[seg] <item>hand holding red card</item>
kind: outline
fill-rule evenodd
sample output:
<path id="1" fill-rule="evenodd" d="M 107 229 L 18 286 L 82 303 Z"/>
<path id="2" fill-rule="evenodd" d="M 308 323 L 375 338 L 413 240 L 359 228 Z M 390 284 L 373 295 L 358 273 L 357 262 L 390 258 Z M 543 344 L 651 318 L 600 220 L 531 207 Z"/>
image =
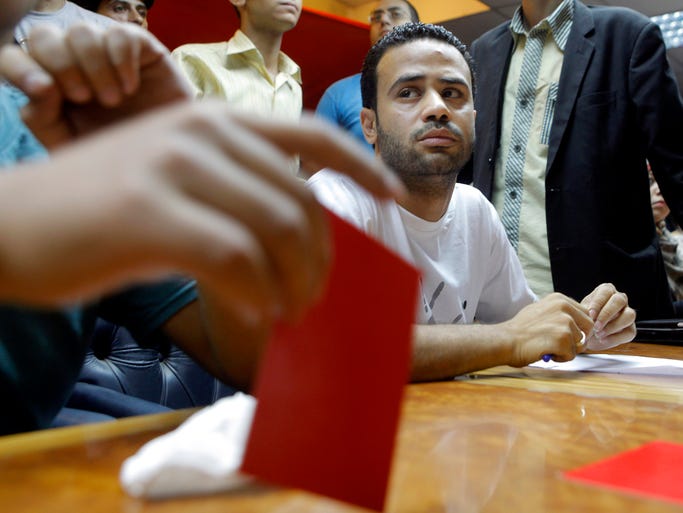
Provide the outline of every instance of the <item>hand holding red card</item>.
<path id="1" fill-rule="evenodd" d="M 335 245 L 335 260 L 325 297 L 296 326 L 280 326 L 266 351 L 255 390 L 258 404 L 242 468 L 246 472 L 277 484 L 301 488 L 376 510 L 383 508 L 400 410 L 403 389 L 409 377 L 412 328 L 417 302 L 418 272 L 398 257 L 342 220 L 330 213 Z"/>

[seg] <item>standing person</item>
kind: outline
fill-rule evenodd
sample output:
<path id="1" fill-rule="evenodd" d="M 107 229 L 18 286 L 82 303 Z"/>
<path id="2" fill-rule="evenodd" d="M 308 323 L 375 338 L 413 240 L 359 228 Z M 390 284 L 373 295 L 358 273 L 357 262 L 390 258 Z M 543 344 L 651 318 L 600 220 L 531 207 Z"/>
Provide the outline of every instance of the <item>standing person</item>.
<path id="1" fill-rule="evenodd" d="M 148 13 L 154 4 L 154 0 L 75 0 L 75 2 L 84 8 L 115 20 L 117 21 L 134 23 L 148 29 Z"/>
<path id="2" fill-rule="evenodd" d="M 362 103 L 360 83 L 361 74 L 357 73 L 336 82 L 329 86 L 321 98 L 316 109 L 316 115 L 323 117 L 345 129 L 351 133 L 372 152 L 372 148 L 365 139 L 360 121 L 360 112 L 362 108 Z M 407 0 L 380 0 L 374 7 L 369 16 L 369 35 L 372 46 L 381 38 L 395 27 L 410 22 L 419 22 L 419 16 L 413 5 Z"/>
<path id="3" fill-rule="evenodd" d="M 301 74 L 299 66 L 280 50 L 284 33 L 295 27 L 301 14 L 301 0 L 282 2 L 278 0 L 230 0 L 239 16 L 240 27 L 229 41 L 209 44 L 187 44 L 174 49 L 172 55 L 190 81 L 196 97 L 216 97 L 226 99 L 232 107 L 253 114 L 290 120 L 298 120 L 302 110 Z"/>
<path id="4" fill-rule="evenodd" d="M 307 182 L 322 203 L 413 263 L 421 272 L 422 300 L 418 307 L 414 332 L 413 380 L 449 379 L 456 375 L 498 365 L 524 366 L 550 353 L 559 361 L 569 360 L 585 348 L 602 349 L 632 340 L 635 333 L 635 315 L 624 296 L 610 284 L 600 285 L 579 303 L 563 295 L 554 293 L 538 301 L 527 285 L 519 262 L 491 205 L 476 188 L 456 183 L 458 173 L 471 157 L 475 121 L 472 62 L 463 44 L 443 27 L 410 23 L 396 28 L 372 47 L 364 63 L 361 82 L 363 101 L 361 120 L 367 141 L 374 144 L 376 155 L 404 181 L 408 193 L 396 201 L 377 201 L 350 180 L 330 170 L 319 171 Z"/>
<path id="5" fill-rule="evenodd" d="M 660 29 L 646 17 L 628 9 L 608 7 L 588 7 L 576 0 L 523 0 L 512 19 L 482 36 L 473 43 L 473 55 L 481 72 L 476 104 L 478 115 L 472 182 L 495 204 L 510 240 L 517 251 L 532 289 L 539 295 L 555 290 L 580 299 L 596 282 L 609 281 L 626 293 L 641 319 L 672 316 L 670 294 L 650 210 L 647 159 L 677 220 L 683 220 L 683 146 L 679 140 L 683 129 L 683 104 L 667 59 Z"/>
<path id="6" fill-rule="evenodd" d="M 658 184 L 651 172 L 649 172 L 651 205 L 659 243 L 662 253 L 670 288 L 675 300 L 674 304 L 676 316 L 681 316 L 683 304 L 683 232 L 678 225 L 669 218 L 670 210 L 662 196 Z"/>
<path id="7" fill-rule="evenodd" d="M 16 26 L 14 30 L 14 39 L 22 48 L 26 49 L 28 42 L 28 38 L 33 27 L 41 24 L 48 23 L 56 26 L 62 29 L 66 29 L 76 23 L 81 22 L 91 23 L 100 27 L 105 27 L 109 26 L 114 22 L 109 18 L 92 12 L 68 0 L 39 0 L 34 3 L 33 9 L 26 14 Z"/>

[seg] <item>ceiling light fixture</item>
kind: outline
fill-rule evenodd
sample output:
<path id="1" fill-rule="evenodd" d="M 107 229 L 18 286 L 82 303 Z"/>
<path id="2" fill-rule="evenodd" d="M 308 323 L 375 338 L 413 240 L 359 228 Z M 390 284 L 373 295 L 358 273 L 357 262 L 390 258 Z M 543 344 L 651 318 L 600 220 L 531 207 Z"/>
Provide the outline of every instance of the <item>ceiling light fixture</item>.
<path id="1" fill-rule="evenodd" d="M 676 11 L 678 12 L 667 13 L 660 15 L 651 17 L 651 20 L 658 25 L 662 31 L 665 43 L 667 49 L 681 47 L 683 47 L 683 11 Z"/>

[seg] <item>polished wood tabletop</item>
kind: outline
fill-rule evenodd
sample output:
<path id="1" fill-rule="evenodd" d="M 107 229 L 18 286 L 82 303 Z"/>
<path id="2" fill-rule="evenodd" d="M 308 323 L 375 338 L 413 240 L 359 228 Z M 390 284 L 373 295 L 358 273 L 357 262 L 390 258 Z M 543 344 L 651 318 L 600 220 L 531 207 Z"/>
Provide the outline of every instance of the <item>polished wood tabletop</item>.
<path id="1" fill-rule="evenodd" d="M 523 369 L 499 367 L 452 381 L 407 385 L 388 497 L 385 511 L 398 513 L 551 512 L 656 512 L 680 511 L 682 506 L 564 480 L 563 472 L 658 439 L 683 443 L 683 385 L 680 378 L 551 372 L 528 367 Z M 118 473 L 123 460 L 136 452 L 144 442 L 176 426 L 192 412 L 181 411 L 168 414 L 127 419 L 103 424 L 46 431 L 0 438 L 0 505 L 5 512 L 102 512 L 143 513 L 206 512 L 349 513 L 362 510 L 309 493 L 257 483 L 232 492 L 210 496 L 151 502 L 127 497 L 118 484 Z M 683 359 L 683 348 L 631 343 L 613 352 Z"/>

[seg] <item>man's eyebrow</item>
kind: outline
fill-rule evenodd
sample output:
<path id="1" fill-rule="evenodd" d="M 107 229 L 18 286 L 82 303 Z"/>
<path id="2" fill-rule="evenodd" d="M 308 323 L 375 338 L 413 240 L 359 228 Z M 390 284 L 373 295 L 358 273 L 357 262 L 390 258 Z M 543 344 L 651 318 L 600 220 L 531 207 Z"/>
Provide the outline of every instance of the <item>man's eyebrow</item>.
<path id="1" fill-rule="evenodd" d="M 397 12 L 401 12 L 405 14 L 405 12 L 401 7 L 395 6 L 393 7 L 389 7 L 386 11 L 383 9 L 376 9 L 370 12 L 371 15 L 377 14 L 381 14 L 385 12 L 389 12 L 392 13 Z"/>
<path id="2" fill-rule="evenodd" d="M 470 85 L 464 78 L 460 77 L 443 77 L 438 80 L 441 82 L 453 85 L 461 85 L 465 86 L 469 88 L 471 86 Z"/>
<path id="3" fill-rule="evenodd" d="M 391 85 L 390 90 L 392 90 L 404 84 L 421 80 L 425 78 L 425 74 L 405 74 L 398 77 Z"/>
<path id="4" fill-rule="evenodd" d="M 406 83 L 422 80 L 425 78 L 425 74 L 406 74 L 398 77 L 391 86 L 390 91 Z M 445 84 L 454 85 L 462 85 L 468 88 L 470 87 L 469 83 L 465 79 L 461 77 L 453 77 L 445 76 L 439 78 L 438 81 Z"/>

